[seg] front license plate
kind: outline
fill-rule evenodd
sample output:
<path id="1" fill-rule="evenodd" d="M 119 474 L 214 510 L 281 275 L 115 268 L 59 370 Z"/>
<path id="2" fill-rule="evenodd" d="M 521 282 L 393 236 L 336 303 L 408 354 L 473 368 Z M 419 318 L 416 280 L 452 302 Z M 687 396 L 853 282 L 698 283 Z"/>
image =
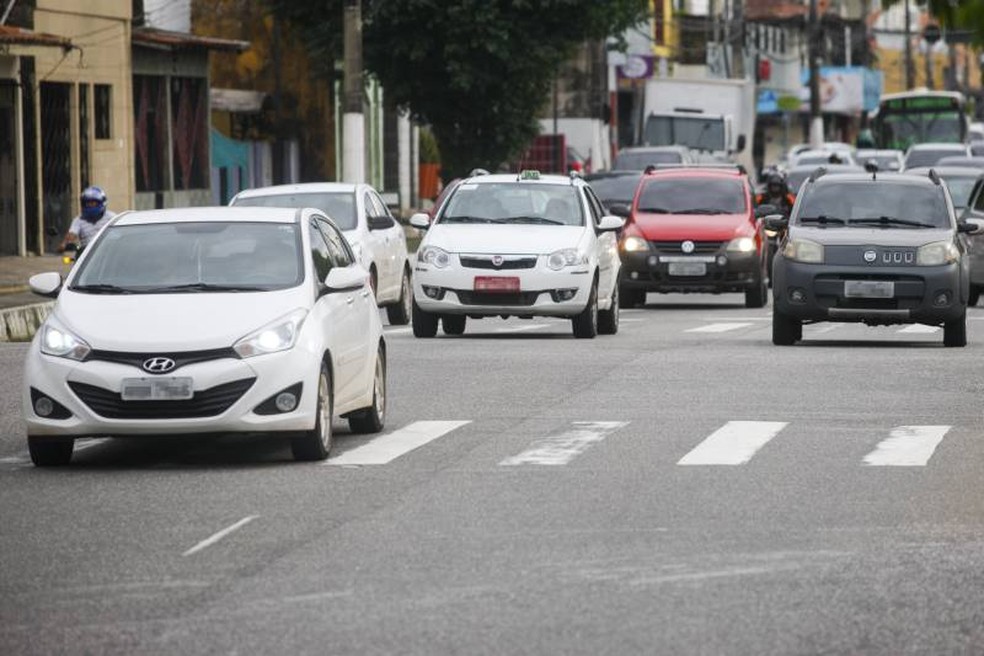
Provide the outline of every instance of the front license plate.
<path id="1" fill-rule="evenodd" d="M 848 298 L 894 298 L 894 281 L 877 281 L 861 280 L 859 281 L 845 281 L 844 286 L 844 296 Z"/>
<path id="2" fill-rule="evenodd" d="M 706 275 L 707 264 L 703 262 L 671 262 L 668 266 L 668 273 L 672 276 L 702 276 Z"/>
<path id="3" fill-rule="evenodd" d="M 169 378 L 128 378 L 123 380 L 122 385 L 121 398 L 125 401 L 143 401 L 184 400 L 191 399 L 194 393 L 193 386 L 193 379 L 189 377 L 171 377 Z"/>
<path id="4" fill-rule="evenodd" d="M 520 278 L 514 277 L 478 276 L 474 280 L 474 291 L 479 292 L 508 293 L 520 292 Z"/>

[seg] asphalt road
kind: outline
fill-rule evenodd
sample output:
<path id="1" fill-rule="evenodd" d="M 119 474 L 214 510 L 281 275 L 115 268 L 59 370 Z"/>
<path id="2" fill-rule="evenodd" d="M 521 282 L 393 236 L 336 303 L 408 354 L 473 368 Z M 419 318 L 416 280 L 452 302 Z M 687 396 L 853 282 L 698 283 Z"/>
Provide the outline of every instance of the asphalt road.
<path id="1" fill-rule="evenodd" d="M 805 343 L 788 349 L 770 345 L 770 310 L 746 310 L 738 296 L 651 296 L 649 307 L 623 312 L 620 335 L 585 341 L 571 338 L 569 323 L 554 320 L 470 322 L 464 337 L 415 340 L 406 328 L 387 328 L 390 359 L 388 432 L 373 438 L 350 436 L 342 422 L 328 464 L 294 464 L 286 445 L 274 439 L 84 441 L 68 469 L 38 470 L 28 463 L 20 414 L 20 369 L 26 345 L 0 344 L 0 650 L 5 654 L 38 653 L 793 654 L 958 654 L 984 651 L 984 448 L 981 407 L 984 310 L 971 310 L 967 349 L 943 349 L 941 332 L 828 324 L 805 328 Z"/>

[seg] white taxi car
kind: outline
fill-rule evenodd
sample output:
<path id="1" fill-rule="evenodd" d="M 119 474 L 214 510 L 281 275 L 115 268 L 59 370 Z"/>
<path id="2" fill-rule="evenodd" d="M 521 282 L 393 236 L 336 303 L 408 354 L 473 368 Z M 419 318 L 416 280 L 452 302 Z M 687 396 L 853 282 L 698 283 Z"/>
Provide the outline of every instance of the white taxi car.
<path id="1" fill-rule="evenodd" d="M 575 338 L 617 333 L 619 312 L 618 281 L 620 268 L 615 231 L 622 227 L 623 218 L 606 215 L 592 189 L 578 176 L 542 175 L 530 170 L 518 174 L 480 175 L 461 181 L 430 223 L 426 214 L 411 216 L 411 225 L 427 231 L 418 250 L 414 279 L 413 331 L 416 337 L 434 337 L 440 322 L 446 335 L 463 334 L 467 317 L 549 316 L 571 318 Z"/>
<path id="2" fill-rule="evenodd" d="M 290 438 L 293 454 L 299 460 L 325 459 L 332 446 L 332 417 L 345 416 L 356 433 L 382 430 L 386 405 L 386 353 L 378 311 L 373 301 L 367 271 L 356 261 L 340 231 L 327 217 L 313 209 L 261 208 L 188 208 L 124 213 L 113 219 L 90 245 L 63 282 L 59 272 L 38 274 L 29 280 L 33 292 L 58 299 L 54 309 L 33 340 L 25 361 L 23 408 L 32 460 L 39 466 L 68 464 L 77 437 L 257 433 L 281 433 Z"/>
<path id="3" fill-rule="evenodd" d="M 412 302 L 411 276 L 404 228 L 394 218 L 374 188 L 366 184 L 332 183 L 304 183 L 265 187 L 241 191 L 230 202 L 230 206 L 250 206 L 313 207 L 326 213 L 342 231 L 354 251 L 356 258 L 370 273 L 371 284 L 376 296 L 378 305 L 386 308 L 389 324 L 404 325 L 410 321 Z"/>

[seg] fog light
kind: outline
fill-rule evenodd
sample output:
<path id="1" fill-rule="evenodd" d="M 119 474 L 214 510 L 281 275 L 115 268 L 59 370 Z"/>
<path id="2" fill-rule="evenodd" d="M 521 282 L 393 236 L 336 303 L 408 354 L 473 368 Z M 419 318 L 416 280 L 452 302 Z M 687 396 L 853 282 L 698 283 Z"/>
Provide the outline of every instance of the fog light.
<path id="1" fill-rule="evenodd" d="M 805 290 L 798 288 L 792 288 L 789 293 L 789 298 L 791 302 L 798 303 L 805 303 L 807 299 Z"/>
<path id="2" fill-rule="evenodd" d="M 723 267 L 727 265 L 728 261 L 727 257 L 724 255 L 718 255 L 716 259 L 716 262 L 719 267 Z"/>
<path id="3" fill-rule="evenodd" d="M 443 295 L 443 290 L 439 287 L 423 285 L 423 290 L 426 296 L 432 299 L 439 300 Z"/>
<path id="4" fill-rule="evenodd" d="M 34 409 L 37 414 L 42 417 L 48 417 L 54 412 L 54 404 L 52 400 L 47 397 L 41 397 L 36 400 L 34 404 Z"/>
<path id="5" fill-rule="evenodd" d="M 281 412 L 291 412 L 297 407 L 297 398 L 294 393 L 286 392 L 282 392 L 276 396 L 275 403 L 276 408 Z"/>
<path id="6" fill-rule="evenodd" d="M 657 256 L 653 255 L 652 255 L 647 258 L 647 262 L 649 266 L 653 267 L 657 266 L 659 261 Z"/>
<path id="7" fill-rule="evenodd" d="M 565 289 L 555 290 L 552 295 L 555 302 L 561 302 L 568 301 L 572 299 L 576 296 L 578 290 L 576 288 L 572 289 Z"/>
<path id="8" fill-rule="evenodd" d="M 938 291 L 934 296 L 934 305 L 938 307 L 949 305 L 950 301 L 950 293 L 946 291 Z"/>

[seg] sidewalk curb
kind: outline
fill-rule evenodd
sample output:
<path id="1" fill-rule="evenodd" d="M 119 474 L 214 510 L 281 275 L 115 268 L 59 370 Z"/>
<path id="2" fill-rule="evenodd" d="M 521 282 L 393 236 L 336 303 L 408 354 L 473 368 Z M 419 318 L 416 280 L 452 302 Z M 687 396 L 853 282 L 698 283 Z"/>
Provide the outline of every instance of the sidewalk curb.
<path id="1" fill-rule="evenodd" d="M 54 305 L 54 301 L 0 310 L 0 342 L 29 341 L 50 313 Z"/>
<path id="2" fill-rule="evenodd" d="M 30 291 L 30 287 L 27 285 L 12 285 L 8 286 L 0 286 L 0 295 L 17 294 L 24 293 Z"/>

